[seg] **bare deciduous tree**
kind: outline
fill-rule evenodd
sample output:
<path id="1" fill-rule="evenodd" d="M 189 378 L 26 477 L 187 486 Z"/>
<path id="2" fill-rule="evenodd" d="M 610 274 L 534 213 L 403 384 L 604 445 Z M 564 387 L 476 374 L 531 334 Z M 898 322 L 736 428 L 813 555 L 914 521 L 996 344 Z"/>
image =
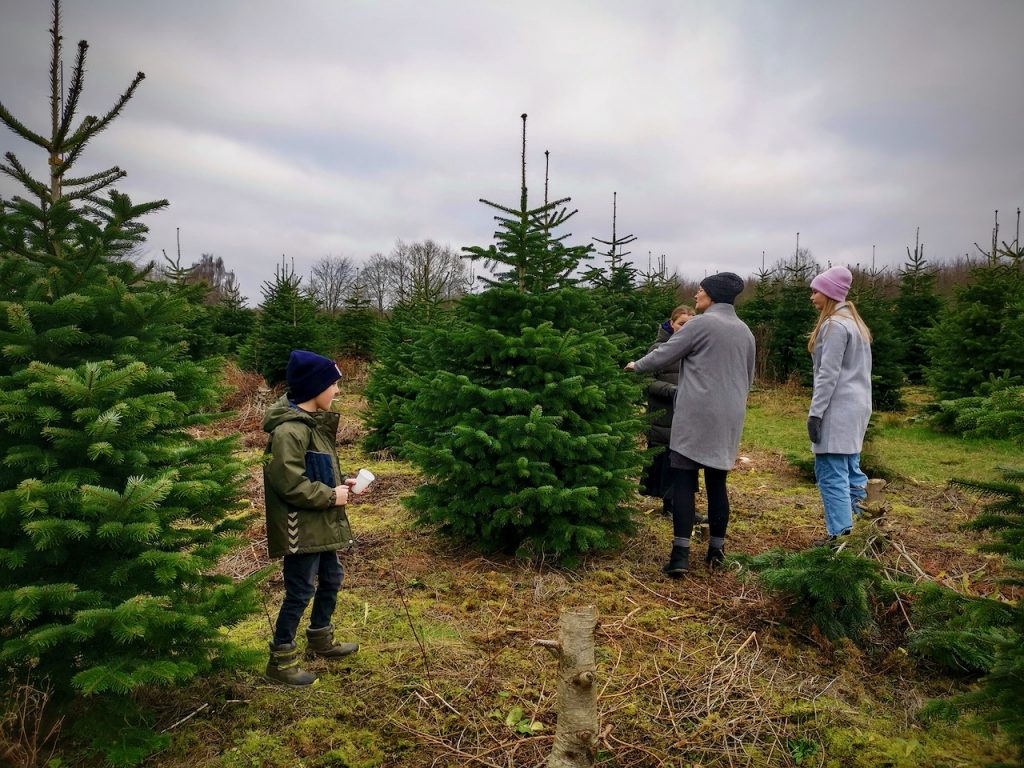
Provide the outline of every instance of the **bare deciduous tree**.
<path id="1" fill-rule="evenodd" d="M 467 292 L 471 283 L 471 278 L 464 259 L 448 245 L 442 246 L 431 239 L 417 243 L 407 244 L 399 239 L 390 257 L 392 278 L 391 288 L 394 301 L 401 302 L 435 304 L 440 302 L 459 298 Z"/>
<path id="2" fill-rule="evenodd" d="M 362 286 L 366 297 L 382 316 L 389 303 L 390 266 L 388 257 L 379 252 L 371 255 L 359 274 L 359 282 Z"/>
<path id="3" fill-rule="evenodd" d="M 328 255 L 323 257 L 313 265 L 309 279 L 309 291 L 324 311 L 335 316 L 343 309 L 344 303 L 358 275 L 358 271 L 352 260 L 347 257 L 337 257 Z"/>

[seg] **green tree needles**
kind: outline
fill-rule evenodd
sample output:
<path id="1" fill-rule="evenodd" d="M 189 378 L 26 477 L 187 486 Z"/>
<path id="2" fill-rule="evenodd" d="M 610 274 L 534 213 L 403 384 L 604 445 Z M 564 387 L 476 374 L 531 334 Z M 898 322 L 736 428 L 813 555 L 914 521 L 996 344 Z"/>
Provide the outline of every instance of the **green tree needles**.
<path id="1" fill-rule="evenodd" d="M 0 169 L 22 183 L 30 197 L 0 204 L 0 665 L 15 675 L 49 678 L 61 707 L 79 710 L 69 720 L 115 763 L 134 763 L 158 743 L 132 696 L 145 686 L 177 684 L 240 656 L 220 629 L 241 619 L 255 607 L 254 585 L 213 574 L 213 567 L 245 522 L 237 513 L 245 467 L 232 456 L 233 441 L 198 438 L 186 430 L 211 420 L 205 412 L 219 400 L 215 371 L 209 365 L 188 360 L 181 342 L 184 299 L 170 286 L 147 281 L 145 273 L 120 257 L 146 233 L 140 216 L 166 206 L 166 201 L 136 205 L 117 191 L 97 196 L 124 174 L 117 168 L 72 180 L 68 174 L 86 143 L 113 119 L 142 79 L 141 72 L 110 113 L 72 126 L 83 79 L 86 45 L 82 42 L 62 115 L 56 108 L 49 138 L 30 131 L 0 105 L 0 118 L 7 127 L 49 154 L 50 183 L 34 179 L 11 152 Z M 54 3 L 53 73 L 60 63 L 59 6 Z M 57 76 L 53 75 L 51 101 L 60 104 Z"/>
<path id="2" fill-rule="evenodd" d="M 581 552 L 611 545 L 632 526 L 624 501 L 632 492 L 642 460 L 636 438 L 642 427 L 634 411 L 640 388 L 618 365 L 619 351 L 593 322 L 598 313 L 587 291 L 574 286 L 573 272 L 590 251 L 588 246 L 569 246 L 551 233 L 573 214 L 563 207 L 568 197 L 530 209 L 525 180 L 525 114 L 521 194 L 518 209 L 482 201 L 499 211 L 495 245 L 465 249 L 474 258 L 485 259 L 496 275 L 485 292 L 462 299 L 457 322 L 422 338 L 448 366 L 417 376 L 399 429 L 405 451 L 429 479 L 409 501 L 423 521 L 440 523 L 444 530 L 488 548 L 567 558 Z"/>

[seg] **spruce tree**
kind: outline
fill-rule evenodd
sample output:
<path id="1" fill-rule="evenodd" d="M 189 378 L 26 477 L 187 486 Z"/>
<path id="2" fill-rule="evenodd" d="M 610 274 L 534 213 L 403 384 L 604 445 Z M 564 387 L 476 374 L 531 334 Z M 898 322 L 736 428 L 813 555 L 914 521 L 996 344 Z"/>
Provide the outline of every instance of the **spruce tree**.
<path id="1" fill-rule="evenodd" d="M 345 298 L 342 311 L 334 318 L 332 332 L 334 336 L 333 351 L 339 355 L 360 357 L 367 360 L 372 358 L 378 329 L 379 321 L 363 286 L 357 281 L 349 295 Z"/>
<path id="2" fill-rule="evenodd" d="M 875 410 L 895 411 L 903 408 L 902 391 L 904 375 L 900 362 L 903 356 L 903 344 L 895 328 L 893 303 L 885 294 L 885 270 L 872 267 L 871 270 L 856 271 L 853 289 L 849 296 L 872 334 L 872 403 Z"/>
<path id="3" fill-rule="evenodd" d="M 424 522 L 440 523 L 444 530 L 486 548 L 571 558 L 578 553 L 611 545 L 632 528 L 625 500 L 631 496 L 642 459 L 636 439 L 643 426 L 637 416 L 638 384 L 619 368 L 619 350 L 597 329 L 579 323 L 596 312 L 589 292 L 575 286 L 574 273 L 590 246 L 569 246 L 553 233 L 572 216 L 564 198 L 531 209 L 526 186 L 525 118 L 523 114 L 522 178 L 518 208 L 482 201 L 499 212 L 495 245 L 463 249 L 474 258 L 485 259 L 497 276 L 483 293 L 464 298 L 459 306 L 460 322 L 425 339 L 447 367 L 416 378 L 403 423 L 398 424 L 405 450 L 428 479 L 408 502 Z"/>
<path id="4" fill-rule="evenodd" d="M 250 334 L 239 350 L 239 364 L 245 369 L 260 373 L 271 387 L 283 383 L 290 351 L 299 348 L 326 355 L 330 353 L 328 339 L 319 316 L 316 301 L 301 288 L 302 277 L 295 274 L 294 264 L 289 267 L 282 257 L 282 263 L 275 269 L 274 280 L 264 282 L 261 288 L 264 299 L 260 306 Z"/>
<path id="5" fill-rule="evenodd" d="M 939 321 L 944 302 L 936 290 L 936 272 L 928 264 L 924 256 L 924 244 L 920 242 L 918 229 L 915 239 L 915 247 L 913 252 L 907 247 L 908 259 L 899 272 L 899 292 L 895 302 L 895 329 L 902 343 L 902 356 L 901 365 L 910 383 L 922 384 L 929 359 L 929 344 L 928 331 Z"/>
<path id="6" fill-rule="evenodd" d="M 246 299 L 241 295 L 239 286 L 232 278 L 228 283 L 219 302 L 211 308 L 213 316 L 213 332 L 224 339 L 227 354 L 236 355 L 241 345 L 252 329 L 255 318 L 255 312 L 245 306 Z"/>
<path id="7" fill-rule="evenodd" d="M 214 575 L 214 566 L 246 523 L 237 508 L 246 469 L 233 455 L 234 441 L 198 438 L 188 431 L 209 421 L 220 396 L 214 366 L 188 360 L 181 342 L 184 302 L 168 285 L 153 282 L 123 256 L 139 243 L 147 230 L 140 218 L 167 205 L 166 201 L 136 204 L 110 187 L 125 175 L 119 168 L 71 177 L 86 145 L 116 117 L 143 78 L 141 72 L 109 112 L 74 123 L 84 78 L 87 44 L 82 41 L 63 106 L 59 85 L 61 41 L 59 3 L 53 5 L 51 80 L 52 125 L 48 136 L 32 131 L 0 104 L 0 120 L 23 139 L 46 150 L 50 179 L 36 179 L 10 151 L 0 170 L 20 182 L 27 194 L 0 204 L 0 494 L 0 665 L 7 674 L 48 679 L 74 736 L 91 740 L 114 764 L 133 764 L 160 742 L 136 703 L 145 687 L 179 684 L 240 656 L 221 629 L 238 621 L 256 607 L 254 584 Z"/>
<path id="8" fill-rule="evenodd" d="M 607 247 L 604 266 L 595 266 L 585 272 L 584 277 L 593 287 L 594 301 L 600 309 L 595 322 L 606 328 L 609 337 L 621 348 L 620 359 L 624 362 L 642 356 L 656 337 L 658 325 L 666 319 L 675 305 L 674 291 L 639 290 L 637 283 L 638 269 L 626 258 L 631 252 L 622 249 L 637 239 L 634 235 L 620 236 L 617 231 L 617 193 L 613 193 L 612 231 L 610 239 L 592 238 L 597 242 Z"/>
<path id="9" fill-rule="evenodd" d="M 961 620 L 946 623 L 943 647 L 978 649 L 978 635 L 984 639 L 980 649 L 994 653 L 976 689 L 951 699 L 930 704 L 925 713 L 953 718 L 971 711 L 984 723 L 1000 729 L 1017 750 L 1019 759 L 1024 760 L 1024 709 L 1020 706 L 1024 698 L 1024 606 L 1019 599 L 1008 606 L 1005 602 L 984 598 L 959 596 L 963 606 L 955 614 L 972 618 L 975 622 L 968 624 Z M 1015 587 L 1024 586 L 1024 484 L 1024 471 L 1005 468 L 1002 481 L 985 482 L 954 480 L 954 485 L 979 494 L 988 499 L 981 513 L 966 526 L 973 530 L 994 532 L 996 540 L 983 543 L 980 549 L 1004 555 L 1013 575 L 1003 581 Z"/>
<path id="10" fill-rule="evenodd" d="M 811 384 L 812 359 L 807 352 L 807 338 L 815 323 L 816 311 L 810 301 L 810 281 L 819 270 L 809 250 L 797 247 L 793 257 L 777 266 L 778 284 L 771 322 L 771 344 L 767 352 L 767 367 L 770 377 L 776 382 L 784 382 L 794 377 L 803 384 Z"/>
<path id="11" fill-rule="evenodd" d="M 762 264 L 756 275 L 755 296 L 737 306 L 737 314 L 746 323 L 753 333 L 756 344 L 756 363 L 755 372 L 757 380 L 763 380 L 767 374 L 767 353 L 772 347 L 773 341 L 772 337 L 775 295 L 777 288 L 775 277 L 776 271 L 765 267 L 764 254 L 762 252 Z"/>
<path id="12" fill-rule="evenodd" d="M 972 269 L 969 284 L 956 288 L 954 299 L 930 333 L 931 360 L 926 377 L 940 399 L 973 396 L 994 377 L 1004 378 L 1003 385 L 1024 385 L 1024 248 L 1005 244 L 983 263 Z"/>

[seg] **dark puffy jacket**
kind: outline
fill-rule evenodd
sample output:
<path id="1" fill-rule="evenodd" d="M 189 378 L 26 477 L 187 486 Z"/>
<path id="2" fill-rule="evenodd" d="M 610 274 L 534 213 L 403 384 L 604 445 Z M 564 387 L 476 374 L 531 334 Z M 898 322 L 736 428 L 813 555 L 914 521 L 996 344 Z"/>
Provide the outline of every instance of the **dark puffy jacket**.
<path id="1" fill-rule="evenodd" d="M 309 413 L 297 408 L 284 395 L 267 410 L 262 428 L 271 435 L 267 450 L 271 457 L 264 467 L 264 478 L 268 549 L 271 557 L 338 550 L 351 545 L 352 534 L 344 506 L 332 506 L 331 499 L 335 486 L 343 484 L 345 477 L 341 472 L 336 451 L 336 437 L 339 419 L 339 413 L 325 411 Z"/>
<path id="2" fill-rule="evenodd" d="M 674 405 L 681 363 L 675 363 L 664 369 L 655 373 L 647 388 L 648 402 L 647 410 L 650 417 L 650 427 L 648 431 L 648 444 L 654 446 L 669 446 Z M 671 333 L 661 326 L 655 343 L 649 348 L 648 353 L 654 350 L 671 337 Z"/>

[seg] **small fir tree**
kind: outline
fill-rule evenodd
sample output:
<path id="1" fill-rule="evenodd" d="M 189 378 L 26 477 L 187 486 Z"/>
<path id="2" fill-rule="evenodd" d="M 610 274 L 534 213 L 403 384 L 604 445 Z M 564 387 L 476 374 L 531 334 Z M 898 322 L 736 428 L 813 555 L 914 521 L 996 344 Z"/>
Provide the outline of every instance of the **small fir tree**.
<path id="1" fill-rule="evenodd" d="M 53 3 L 51 83 L 52 125 L 48 138 L 31 131 L 0 104 L 0 121 L 49 155 L 50 183 L 33 178 L 11 152 L 0 169 L 21 182 L 28 196 L 0 206 L 0 465 L 0 664 L 5 672 L 47 679 L 76 736 L 90 740 L 115 764 L 134 764 L 161 742 L 136 704 L 145 687 L 179 684 L 215 667 L 240 659 L 240 653 L 221 630 L 256 608 L 255 584 L 214 575 L 214 564 L 233 544 L 232 532 L 245 527 L 237 508 L 246 469 L 233 455 L 234 441 L 197 438 L 187 430 L 208 422 L 220 396 L 213 365 L 188 361 L 181 340 L 185 301 L 167 284 L 151 282 L 123 256 L 139 243 L 146 230 L 140 217 L 167 205 L 166 200 L 138 205 L 109 187 L 125 174 L 117 168 L 72 179 L 70 173 L 88 142 L 118 115 L 142 78 L 141 72 L 109 113 L 73 124 L 84 77 L 86 44 L 82 41 L 62 110 L 58 77 L 61 45 L 59 3 Z"/>
<path id="2" fill-rule="evenodd" d="M 947 399 L 974 396 L 990 377 L 1005 376 L 1007 384 L 1024 385 L 1024 249 L 1004 243 L 1004 247 L 983 263 L 972 269 L 969 283 L 956 289 L 953 301 L 929 334 L 931 345 L 931 362 L 926 376 L 939 399 Z"/>
<path id="3" fill-rule="evenodd" d="M 622 249 L 637 239 L 634 235 L 619 236 L 617 232 L 617 193 L 613 193 L 612 233 L 609 240 L 592 238 L 597 242 L 607 246 L 604 265 L 592 267 L 583 274 L 592 287 L 594 302 L 600 308 L 598 317 L 593 320 L 605 328 L 609 336 L 621 349 L 619 358 L 623 363 L 644 354 L 655 338 L 658 325 L 666 319 L 675 305 L 674 291 L 640 290 L 637 285 L 638 269 L 626 258 L 631 253 Z"/>
<path id="4" fill-rule="evenodd" d="M 777 271 L 778 280 L 771 323 L 771 343 L 767 353 L 767 367 L 770 377 L 776 382 L 784 382 L 794 377 L 802 383 L 809 385 L 811 381 L 812 361 L 807 352 L 807 337 L 815 322 L 816 311 L 810 301 L 810 281 L 819 270 L 809 250 L 797 247 L 793 257 L 780 265 Z"/>
<path id="5" fill-rule="evenodd" d="M 316 301 L 301 289 L 302 277 L 295 274 L 294 265 L 288 267 L 282 257 L 282 262 L 275 270 L 275 278 L 262 284 L 263 300 L 249 336 L 239 350 L 239 364 L 245 369 L 260 373 L 271 387 L 284 383 L 289 352 L 297 347 L 326 355 L 330 352 L 318 311 Z"/>
<path id="6" fill-rule="evenodd" d="M 756 575 L 758 580 L 767 590 L 784 598 L 789 614 L 797 620 L 810 620 L 826 638 L 834 641 L 841 638 L 859 639 L 875 625 L 871 609 L 872 598 L 883 585 L 878 563 L 847 551 L 834 551 L 828 547 L 814 547 L 800 552 L 786 552 L 781 549 L 774 549 L 757 556 L 741 558 Z"/>
<path id="7" fill-rule="evenodd" d="M 338 355 L 359 357 L 367 360 L 372 359 L 379 325 L 379 321 L 363 286 L 357 281 L 349 295 L 345 300 L 342 311 L 335 317 L 332 330 L 334 337 L 333 348 Z"/>
<path id="8" fill-rule="evenodd" d="M 947 622 L 945 629 L 954 635 L 945 645 L 976 647 L 979 633 L 988 640 L 988 649 L 994 647 L 994 655 L 976 689 L 951 699 L 932 703 L 924 710 L 927 715 L 955 718 L 965 713 L 972 713 L 983 723 L 1001 730 L 1018 751 L 1018 758 L 1024 760 L 1024 679 L 1024 605 L 1018 600 L 1009 606 L 1001 601 L 962 597 L 965 608 L 961 608 L 957 615 L 967 614 L 976 620 L 973 624 Z M 1016 575 L 1004 580 L 1008 585 L 1024 586 L 1024 484 L 1024 471 L 1005 469 L 1002 481 L 984 482 L 954 479 L 953 484 L 989 499 L 981 514 L 965 526 L 969 529 L 994 532 L 995 540 L 982 544 L 980 549 L 1005 555 L 1010 570 Z"/>
<path id="9" fill-rule="evenodd" d="M 871 351 L 872 355 L 872 403 L 875 410 L 895 411 L 903 408 L 902 391 L 904 375 L 900 362 L 903 356 L 902 342 L 895 328 L 893 303 L 885 294 L 885 270 L 876 270 L 873 265 L 871 270 L 857 270 L 853 289 L 849 297 L 853 302 L 872 335 Z"/>
<path id="10" fill-rule="evenodd" d="M 424 342 L 438 351 L 437 359 L 455 363 L 430 374 L 417 376 L 400 431 L 408 454 L 429 479 L 409 501 L 422 520 L 441 524 L 446 531 L 490 549 L 513 550 L 564 557 L 613 544 L 632 527 L 625 501 L 631 494 L 642 460 L 636 437 L 643 426 L 637 416 L 638 384 L 619 368 L 618 351 L 598 328 L 579 327 L 579 319 L 595 316 L 590 293 L 575 286 L 572 274 L 590 251 L 589 246 L 568 246 L 552 233 L 572 215 L 564 206 L 568 198 L 530 209 L 525 178 L 525 118 L 523 114 L 522 182 L 518 209 L 482 201 L 499 211 L 495 246 L 465 248 L 475 258 L 485 259 L 497 275 L 489 290 L 461 301 L 457 326 L 429 334 Z"/>
<path id="11" fill-rule="evenodd" d="M 929 332 L 940 318 L 944 302 L 936 290 L 936 271 L 928 265 L 924 255 L 924 244 L 920 242 L 918 228 L 913 252 L 907 247 L 908 259 L 899 272 L 899 290 L 894 309 L 895 329 L 902 343 L 902 356 L 901 365 L 910 383 L 919 384 L 924 382 L 925 370 L 928 364 Z"/>
<path id="12" fill-rule="evenodd" d="M 749 326 L 756 341 L 756 352 L 755 375 L 758 380 L 765 380 L 767 373 L 767 354 L 773 345 L 772 333 L 774 312 L 773 305 L 777 287 L 775 278 L 776 270 L 765 268 L 764 253 L 762 253 L 762 264 L 756 275 L 755 293 L 753 297 L 737 306 L 737 315 Z"/>

